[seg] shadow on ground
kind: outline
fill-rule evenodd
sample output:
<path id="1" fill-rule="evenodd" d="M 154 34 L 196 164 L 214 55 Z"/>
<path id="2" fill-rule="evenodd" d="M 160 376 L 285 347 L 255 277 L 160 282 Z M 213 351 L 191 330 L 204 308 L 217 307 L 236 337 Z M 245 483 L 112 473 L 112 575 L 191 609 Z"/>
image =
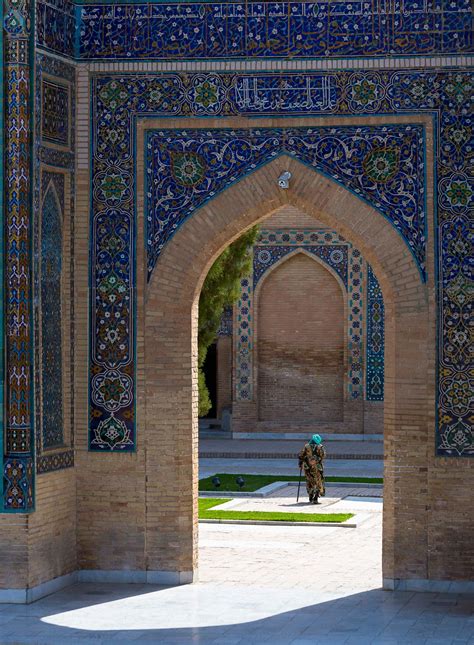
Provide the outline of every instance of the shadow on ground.
<path id="1" fill-rule="evenodd" d="M 473 595 L 394 592 L 377 589 L 341 597 L 318 594 L 314 590 L 257 588 L 254 582 L 251 588 L 200 584 L 177 587 L 153 587 L 141 585 L 77 584 L 29 606 L 0 605 L 0 643 L 70 644 L 92 641 L 100 643 L 118 642 L 195 643 L 237 645 L 260 643 L 304 645 L 347 643 L 368 645 L 372 643 L 391 644 L 468 645 L 474 637 L 472 614 L 474 599 Z"/>

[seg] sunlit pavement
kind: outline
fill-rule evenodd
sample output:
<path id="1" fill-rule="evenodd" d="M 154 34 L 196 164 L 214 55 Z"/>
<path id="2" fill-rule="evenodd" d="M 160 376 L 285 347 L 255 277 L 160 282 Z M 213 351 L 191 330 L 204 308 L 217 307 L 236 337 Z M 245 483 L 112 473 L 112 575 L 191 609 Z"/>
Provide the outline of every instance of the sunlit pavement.
<path id="1" fill-rule="evenodd" d="M 365 512 L 365 518 L 355 530 L 336 527 L 200 525 L 200 580 L 198 584 L 167 588 L 133 585 L 82 584 L 66 589 L 29 606 L 0 605 L 0 643 L 56 643 L 111 642 L 196 643 L 249 645 L 253 643 L 290 644 L 328 644 L 351 643 L 468 645 L 474 643 L 473 597 L 452 594 L 398 593 L 381 591 L 381 511 Z"/>

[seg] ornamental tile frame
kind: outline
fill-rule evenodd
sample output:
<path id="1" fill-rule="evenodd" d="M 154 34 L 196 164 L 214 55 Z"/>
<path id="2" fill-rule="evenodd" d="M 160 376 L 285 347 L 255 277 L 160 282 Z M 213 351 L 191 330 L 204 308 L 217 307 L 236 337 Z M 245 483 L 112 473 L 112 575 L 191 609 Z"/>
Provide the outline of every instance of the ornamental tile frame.
<path id="1" fill-rule="evenodd" d="M 443 69 L 438 71 L 346 72 L 265 74 L 97 74 L 92 77 L 92 135 L 93 143 L 91 249 L 92 282 L 91 329 L 113 308 L 113 338 L 97 330 L 92 336 L 90 363 L 91 378 L 117 368 L 127 381 L 134 380 L 135 367 L 134 340 L 135 231 L 133 146 L 136 118 L 182 116 L 296 116 L 351 115 L 357 128 L 357 116 L 428 114 L 432 118 L 435 134 L 436 156 L 435 172 L 437 207 L 436 263 L 438 286 L 438 378 L 436 454 L 470 456 L 474 451 L 470 428 L 472 420 L 468 398 L 469 368 L 465 358 L 467 315 L 473 299 L 470 287 L 468 236 L 469 215 L 474 199 L 468 160 L 471 156 L 470 137 L 472 122 L 469 109 L 473 94 L 473 74 L 463 69 Z M 134 401 L 127 405 L 116 392 L 109 396 L 107 406 L 121 404 L 121 413 L 98 406 L 97 399 L 91 398 L 92 419 L 90 448 L 94 450 L 132 450 L 135 446 Z M 406 152 L 399 149 L 385 156 L 382 167 L 366 158 L 364 171 L 375 185 L 391 181 L 392 167 L 405 164 Z M 424 280 L 425 224 L 416 213 L 411 218 L 413 237 L 406 239 L 418 262 Z M 366 200 L 382 213 L 385 195 L 379 191 Z M 152 255 L 171 232 L 164 227 L 151 246 Z M 386 136 L 396 135 L 397 127 L 387 123 Z M 168 223 L 175 231 L 182 222 L 170 219 Z M 400 231 L 401 220 L 395 216 L 391 224 Z M 366 90 L 363 98 L 355 89 L 363 83 Z M 333 178 L 347 187 L 349 178 Z M 309 102 L 307 86 L 315 87 Z M 196 181 L 202 171 L 196 164 Z M 172 166 L 165 166 L 169 178 Z M 175 142 L 183 141 L 182 131 Z M 421 165 L 416 168 L 424 175 Z"/>
<path id="2" fill-rule="evenodd" d="M 43 439 L 41 366 L 41 314 L 39 306 L 41 289 L 40 278 L 41 215 L 43 201 L 49 186 L 53 185 L 62 211 L 63 228 L 62 245 L 69 263 L 63 263 L 62 290 L 66 306 L 63 312 L 63 333 L 67 333 L 64 322 L 68 320 L 70 339 L 74 339 L 74 271 L 75 173 L 75 67 L 68 62 L 42 53 L 36 53 L 35 116 L 36 132 L 42 133 L 44 105 L 43 96 L 44 81 L 67 92 L 69 103 L 65 116 L 66 127 L 61 130 L 68 142 L 68 146 L 60 145 L 46 137 L 36 137 L 35 146 L 34 208 L 37 215 L 34 224 L 34 252 L 33 256 L 34 290 L 35 385 L 36 473 L 38 475 L 74 466 L 74 363 L 75 351 L 74 342 L 65 341 L 62 354 L 64 369 L 62 381 L 63 392 L 67 393 L 64 397 L 64 423 L 58 436 L 58 445 L 46 449 Z"/>
<path id="3" fill-rule="evenodd" d="M 415 3 L 409 0 L 353 0 L 349 2 L 334 2 L 330 0 L 311 2 L 288 0 L 281 2 L 227 2 L 202 1 L 194 2 L 154 2 L 147 4 L 136 2 L 101 3 L 84 2 L 77 9 L 78 42 L 76 55 L 82 59 L 149 60 L 189 60 L 251 58 L 287 58 L 298 59 L 326 57 L 334 58 L 363 56 L 368 58 L 472 52 L 472 12 L 469 0 L 459 0 L 455 2 L 427 1 Z M 56 38 L 41 33 L 43 44 L 57 48 Z M 361 86 L 361 99 L 366 90 Z"/>
<path id="4" fill-rule="evenodd" d="M 384 347 L 385 335 L 384 324 L 385 316 L 383 295 L 379 283 L 371 266 L 367 263 L 367 276 L 366 280 L 367 288 L 367 293 L 366 300 L 367 304 L 366 317 L 366 400 L 371 401 L 384 401 Z"/>
<path id="5" fill-rule="evenodd" d="M 146 231 L 149 279 L 161 250 L 180 224 L 205 202 L 225 188 L 281 154 L 292 156 L 333 179 L 376 207 L 398 230 L 409 246 L 425 279 L 425 243 L 426 213 L 424 177 L 424 131 L 420 125 L 390 125 L 386 126 L 363 126 L 268 128 L 222 129 L 149 130 L 146 137 L 147 199 Z M 124 178 L 109 170 L 100 174 L 95 189 L 98 200 L 112 204 L 126 195 L 129 189 Z M 116 131 L 109 128 L 106 135 L 109 139 L 117 136 Z M 205 79 L 200 85 L 211 85 Z"/>
<path id="6" fill-rule="evenodd" d="M 146 196 L 146 232 L 148 280 L 164 246 L 179 227 L 196 209 L 231 184 L 282 154 L 292 156 L 337 181 L 376 207 L 396 227 L 417 260 L 421 275 L 425 278 L 425 242 L 424 132 L 421 125 L 364 126 L 218 129 L 148 129 L 145 136 Z M 117 244 L 122 215 L 119 209 L 113 209 L 114 230 L 112 240 L 92 265 L 100 278 L 93 278 L 98 314 L 91 321 L 91 328 L 95 330 L 94 356 L 91 365 L 91 422 L 94 435 L 90 443 L 91 449 L 133 449 L 132 426 L 132 383 L 130 371 L 133 335 L 127 332 L 134 324 L 127 293 L 127 277 L 124 271 L 125 258 L 131 256 L 124 239 Z M 349 289 L 351 311 L 349 353 L 350 358 L 349 381 L 350 398 L 356 399 L 362 395 L 361 315 L 360 296 L 356 275 Z M 109 206 L 132 195 L 133 190 L 123 174 L 116 172 L 119 164 L 107 169 L 108 162 L 98 164 L 101 171 L 94 176 L 94 192 L 97 202 Z M 196 88 L 206 86 L 206 108 L 218 94 L 213 83 L 199 77 L 199 85 L 193 79 L 192 96 L 198 96 L 199 105 L 204 100 Z M 122 96 L 120 84 L 112 82 L 98 90 L 101 102 L 112 100 L 113 107 Z M 104 150 L 108 142 L 114 146 L 123 139 L 114 127 L 104 126 Z M 252 338 L 243 332 L 238 354 L 251 353 Z M 110 385 L 112 394 L 100 395 L 95 384 L 105 379 Z M 351 274 L 361 272 L 360 263 L 354 261 Z M 122 381 L 119 390 L 127 396 L 117 398 L 120 378 L 127 380 L 127 386 Z M 113 382 L 104 376 L 109 369 L 114 372 Z M 98 220 L 101 233 L 105 230 L 102 214 Z M 316 247 L 315 253 L 326 253 L 325 247 Z M 116 373 L 121 364 L 126 367 L 126 372 Z M 251 397 L 248 389 L 243 387 L 243 395 Z M 347 262 L 343 280 L 347 284 Z M 124 311 L 130 319 L 124 324 Z M 358 252 L 353 249 L 351 263 Z M 242 372 L 240 383 L 248 377 Z"/>
<path id="7" fill-rule="evenodd" d="M 32 357 L 33 343 L 32 335 L 31 266 L 32 222 L 32 160 L 30 149 L 32 135 L 33 45 L 34 23 L 30 2 L 13 3 L 6 0 L 2 5 L 3 45 L 1 55 L 5 107 L 3 152 L 4 166 L 2 171 L 4 196 L 3 208 L 5 237 L 4 250 L 5 351 L 3 355 L 5 363 L 4 431 L 2 435 L 3 473 L 3 510 L 10 512 L 28 512 L 34 510 L 34 462 Z"/>
<path id="8" fill-rule="evenodd" d="M 347 394 L 350 399 L 359 399 L 363 392 L 363 338 L 361 332 L 364 324 L 363 309 L 363 278 L 364 262 L 360 252 L 337 233 L 326 228 L 310 230 L 300 229 L 261 230 L 259 238 L 253 248 L 253 278 L 242 280 L 240 297 L 236 306 L 236 330 L 234 342 L 236 349 L 236 365 L 235 394 L 237 401 L 253 401 L 254 383 L 253 339 L 255 338 L 253 307 L 255 289 L 258 283 L 275 264 L 300 249 L 318 258 L 338 276 L 346 291 L 348 319 L 345 323 L 348 335 L 347 348 Z"/>

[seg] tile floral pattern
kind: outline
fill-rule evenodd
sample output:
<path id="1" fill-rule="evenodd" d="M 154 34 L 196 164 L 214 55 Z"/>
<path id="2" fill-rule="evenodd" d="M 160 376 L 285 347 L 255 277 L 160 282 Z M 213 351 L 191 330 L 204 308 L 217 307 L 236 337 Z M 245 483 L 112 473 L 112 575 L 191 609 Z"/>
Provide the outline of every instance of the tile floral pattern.
<path id="1" fill-rule="evenodd" d="M 370 401 L 384 401 L 384 317 L 385 317 L 383 296 L 380 286 L 371 266 L 367 264 L 367 301 L 366 324 L 366 399 Z"/>
<path id="2" fill-rule="evenodd" d="M 109 4 L 87 3 L 80 7 L 79 24 L 79 51 L 81 58 L 134 59 L 188 59 L 271 58 L 366 57 L 422 55 L 472 51 L 472 16 L 469 0 L 452 2 L 400 0 L 366 0 L 309 2 L 286 0 L 282 2 L 167 2 Z"/>
<path id="3" fill-rule="evenodd" d="M 34 252 L 33 256 L 34 280 L 33 288 L 34 298 L 34 346 L 35 366 L 34 375 L 36 455 L 36 474 L 40 474 L 74 466 L 74 386 L 74 342 L 69 339 L 74 339 L 74 288 L 73 279 L 74 257 L 74 225 L 75 203 L 74 189 L 75 147 L 75 69 L 71 64 L 44 54 L 37 54 L 36 59 L 35 112 L 36 131 L 40 132 L 43 119 L 43 94 L 42 89 L 44 77 L 70 90 L 69 135 L 70 145 L 69 149 L 60 148 L 39 136 L 35 142 L 34 210 L 37 215 L 34 222 Z M 42 414 L 41 379 L 41 355 L 42 349 L 40 324 L 41 318 L 39 305 L 41 301 L 40 264 L 41 231 L 40 224 L 42 204 L 48 188 L 53 185 L 63 217 L 69 217 L 71 264 L 68 268 L 63 264 L 63 270 L 69 269 L 70 277 L 69 294 L 71 327 L 66 344 L 69 348 L 69 354 L 71 386 L 69 388 L 71 394 L 70 409 L 62 411 L 70 420 L 70 438 L 67 442 L 61 427 L 64 446 L 59 450 L 59 430 L 55 449 L 45 449 Z M 70 182 L 70 193 L 68 200 L 66 193 L 66 181 Z"/>
<path id="4" fill-rule="evenodd" d="M 364 265 L 361 253 L 335 232 L 328 229 L 302 230 L 293 229 L 267 230 L 263 229 L 253 250 L 253 279 L 244 279 L 241 284 L 241 293 L 236 308 L 236 319 L 237 323 L 235 332 L 236 360 L 236 400 L 253 400 L 253 340 L 254 334 L 252 309 L 254 297 L 254 289 L 265 274 L 274 264 L 299 249 L 317 257 L 339 277 L 344 286 L 348 301 L 348 319 L 347 323 L 348 343 L 348 396 L 353 399 L 362 397 L 363 387 L 362 334 L 363 322 L 362 300 L 363 282 L 360 276 Z"/>
<path id="5" fill-rule="evenodd" d="M 438 308 L 438 414 L 436 448 L 438 455 L 473 455 L 472 422 L 467 384 L 471 378 L 466 360 L 468 311 L 472 304 L 472 281 L 469 262 L 471 238 L 468 229 L 474 197 L 470 172 L 473 82 L 472 73 L 461 69 L 435 71 L 349 72 L 261 74 L 211 73 L 188 74 L 96 75 L 92 81 L 93 132 L 93 215 L 91 233 L 92 278 L 91 325 L 91 377 L 115 368 L 133 380 L 135 371 L 133 290 L 135 279 L 134 241 L 135 237 L 134 176 L 132 148 L 134 115 L 138 113 L 159 116 L 306 115 L 344 114 L 356 119 L 358 114 L 387 114 L 386 137 L 400 136 L 400 127 L 390 124 L 390 115 L 420 113 L 432 116 L 436 137 L 437 226 Z M 91 397 L 91 440 L 98 441 L 92 449 L 109 450 L 116 436 L 118 449 L 131 449 L 135 444 L 134 404 L 116 411 L 100 405 Z M 380 145 L 377 153 L 371 147 L 359 161 L 365 181 L 376 187 L 372 195 L 376 208 L 382 211 L 388 185 L 394 180 L 393 169 L 404 160 L 406 153 L 382 152 L 386 145 Z M 173 179 L 171 162 L 162 165 L 168 181 L 172 181 L 189 214 L 206 200 L 205 194 L 199 191 L 202 171 L 198 163 L 186 168 L 185 158 L 178 159 L 178 174 Z M 425 226 L 415 208 L 409 222 L 393 218 L 393 226 L 407 225 L 411 237 L 405 237 L 424 275 L 420 253 L 425 247 Z M 149 229 L 149 253 L 151 258 L 179 221 L 172 218 L 164 235 L 153 236 L 153 220 Z M 197 136 L 186 149 L 184 137 L 178 134 L 174 153 L 197 152 Z M 360 181 L 361 170 L 349 178 L 339 166 L 336 180 L 355 190 L 353 182 Z M 404 146 L 411 151 L 423 146 L 416 125 Z M 105 311 L 116 313 L 114 328 L 101 332 L 100 323 Z M 420 195 L 421 177 L 407 172 L 407 177 L 418 184 L 409 195 Z M 306 143 L 300 139 L 293 149 L 303 156 Z M 334 138 L 343 137 L 345 129 L 335 128 Z M 98 426 L 110 435 L 102 443 Z M 315 128 L 315 143 L 320 145 L 320 128 Z M 362 193 L 365 184 L 355 185 Z M 229 180 L 234 174 L 228 169 Z M 224 134 L 217 139 L 222 144 Z"/>
<path id="6" fill-rule="evenodd" d="M 75 15 L 75 6 L 73 0 L 41 0 L 36 3 L 36 43 L 42 48 L 61 55 L 72 58 L 75 54 L 75 42 L 77 30 L 77 23 Z"/>
<path id="7" fill-rule="evenodd" d="M 147 232 L 148 276 L 152 272 L 160 251 L 182 222 L 206 201 L 225 188 L 281 154 L 289 155 L 340 183 L 378 209 L 398 230 L 415 256 L 424 278 L 425 253 L 424 152 L 424 136 L 422 126 L 402 126 L 326 127 L 276 129 L 204 130 L 174 130 L 148 131 L 146 139 L 146 162 L 148 203 L 146 220 Z M 102 176 L 96 190 L 100 199 L 112 203 L 125 195 L 127 187 L 124 177 L 110 171 Z"/>

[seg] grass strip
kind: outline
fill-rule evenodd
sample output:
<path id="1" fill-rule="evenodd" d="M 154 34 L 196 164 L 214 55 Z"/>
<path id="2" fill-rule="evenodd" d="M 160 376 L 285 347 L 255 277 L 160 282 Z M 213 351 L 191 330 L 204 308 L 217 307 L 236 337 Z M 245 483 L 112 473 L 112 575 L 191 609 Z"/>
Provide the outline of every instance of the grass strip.
<path id="1" fill-rule="evenodd" d="M 218 473 L 218 474 L 199 480 L 199 491 L 210 491 L 219 490 L 233 492 L 241 490 L 245 492 L 253 492 L 262 487 L 278 481 L 299 481 L 299 475 L 292 476 L 280 475 L 264 475 L 228 474 Z M 383 484 L 383 478 L 355 477 L 331 476 L 325 478 L 325 482 L 354 483 L 360 483 Z M 243 477 L 245 484 L 242 490 L 236 483 L 236 477 Z M 220 488 L 216 489 L 212 482 L 213 477 L 219 477 L 221 484 Z M 304 482 L 304 476 L 301 481 Z"/>
<path id="2" fill-rule="evenodd" d="M 250 511 L 215 510 L 215 507 L 231 500 L 228 499 L 204 498 L 199 500 L 199 519 L 208 519 L 270 521 L 299 522 L 317 523 L 318 522 L 341 523 L 355 516 L 351 513 L 326 514 L 324 513 L 302 513 L 280 512 Z"/>

